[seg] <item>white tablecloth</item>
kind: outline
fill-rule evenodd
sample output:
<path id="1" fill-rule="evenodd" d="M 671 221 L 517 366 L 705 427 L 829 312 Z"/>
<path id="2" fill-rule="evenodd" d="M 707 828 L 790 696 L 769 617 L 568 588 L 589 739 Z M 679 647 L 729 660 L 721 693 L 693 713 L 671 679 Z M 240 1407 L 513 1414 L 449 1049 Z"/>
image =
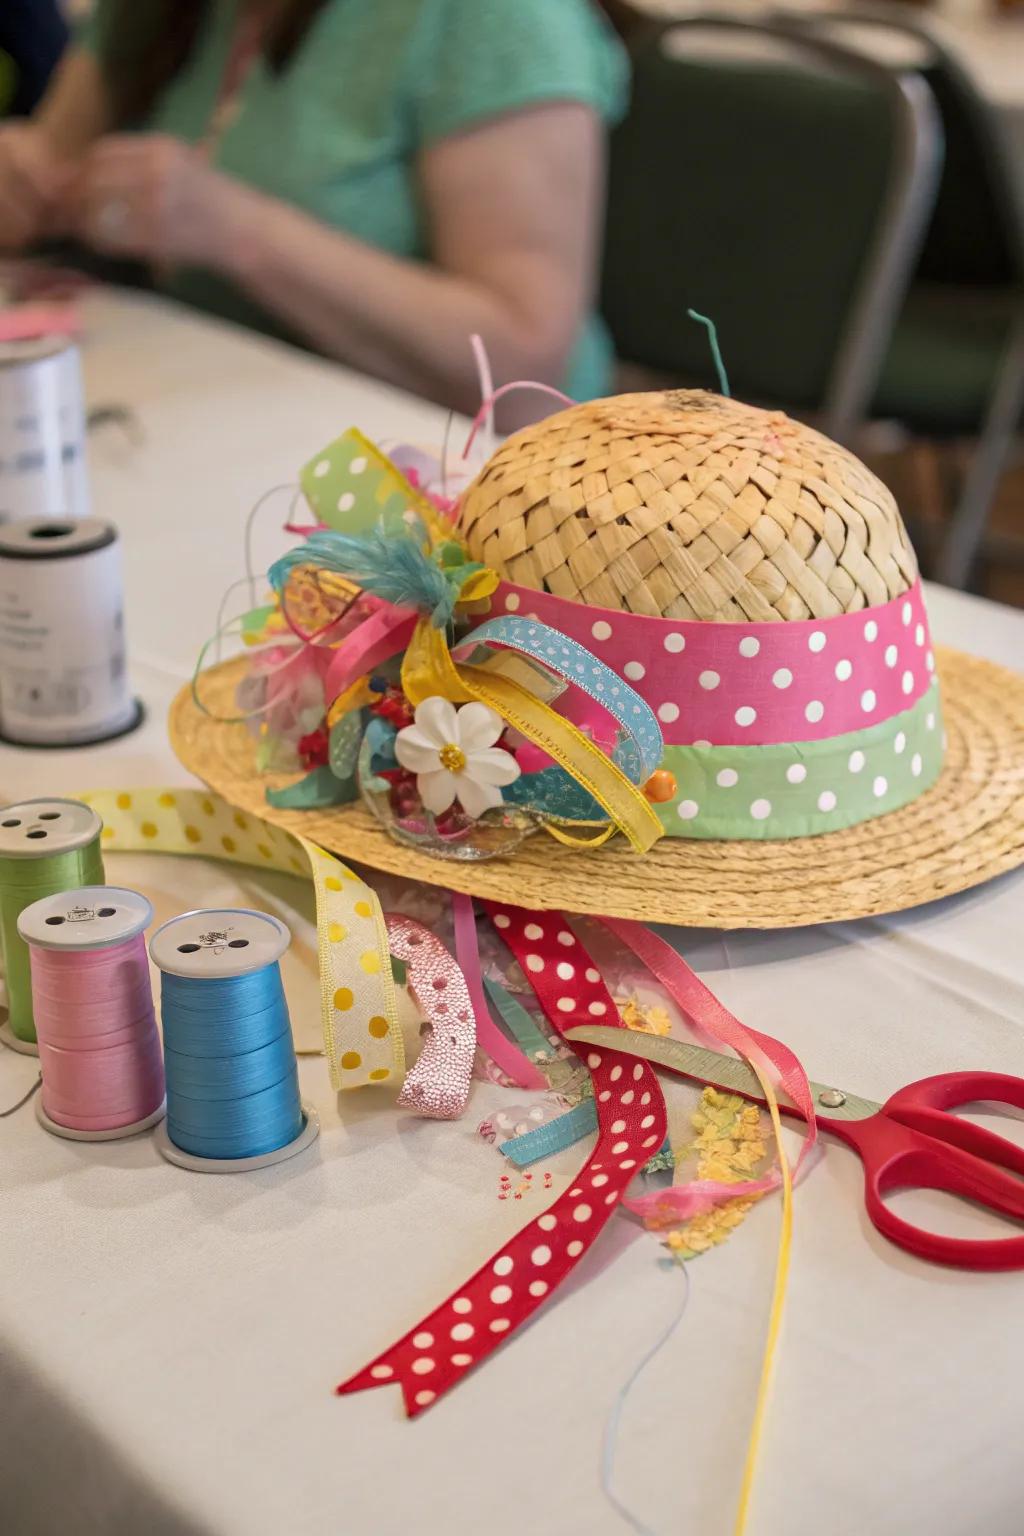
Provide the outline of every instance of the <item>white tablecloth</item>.
<path id="1" fill-rule="evenodd" d="M 612 1536 L 625 1528 L 599 1492 L 601 1429 L 619 1386 L 679 1302 L 679 1275 L 660 1269 L 655 1241 L 617 1217 L 574 1288 L 418 1423 L 408 1424 L 392 1389 L 336 1400 L 330 1388 L 444 1297 L 535 1209 L 496 1199 L 503 1163 L 473 1128 L 507 1094 L 477 1083 L 464 1121 L 444 1126 L 397 1114 L 377 1092 L 333 1098 L 322 1059 L 304 1057 L 300 1077 L 323 1122 L 321 1141 L 303 1157 L 252 1176 L 202 1177 L 163 1164 L 149 1139 L 85 1146 L 45 1136 L 28 1108 L 0 1122 L 0 1529 L 12 1536 L 470 1536 Z M 836 1143 L 798 1193 L 792 1280 L 749 1536 L 1019 1536 L 1024 1517 L 1017 1431 L 1024 1411 L 1024 1277 L 940 1271 L 888 1247 L 864 1219 L 858 1161 Z M 145 435 L 138 449 L 110 429 L 92 443 L 96 507 L 124 530 L 134 678 L 151 711 L 145 731 L 107 747 L 65 755 L 0 751 L 2 797 L 184 780 L 163 740 L 162 711 L 211 625 L 221 587 L 238 573 L 241 523 L 251 502 L 351 422 L 378 436 L 438 437 L 442 413 L 335 368 L 146 299 L 106 296 L 89 301 L 86 358 L 90 403 L 131 400 Z M 769 934 L 678 933 L 679 948 L 740 1017 L 793 1045 L 811 1073 L 880 1099 L 910 1078 L 964 1066 L 1019 1072 L 1024 1068 L 1024 879 L 1011 876 L 951 901 L 890 920 Z M 692 1298 L 682 1326 L 635 1389 L 620 1440 L 620 1490 L 655 1532 L 729 1533 L 763 1341 L 780 1208 L 766 1200 L 726 1245 L 691 1264 Z M 146 889 L 161 915 L 215 901 L 255 904 L 284 914 L 296 929 L 286 977 L 299 1042 L 316 1043 L 317 1023 L 309 906 L 300 882 L 154 856 L 109 858 L 108 877 Z M 929 596 L 939 638 L 1019 666 L 1024 615 L 935 589 Z M 32 1063 L 0 1051 L 0 1109 L 32 1082 Z M 581 1160 L 577 1151 L 552 1162 L 559 1190 Z M 934 1197 L 900 1196 L 905 1213 L 936 1213 Z M 970 1214 L 950 1230 L 989 1232 L 988 1220 Z"/>

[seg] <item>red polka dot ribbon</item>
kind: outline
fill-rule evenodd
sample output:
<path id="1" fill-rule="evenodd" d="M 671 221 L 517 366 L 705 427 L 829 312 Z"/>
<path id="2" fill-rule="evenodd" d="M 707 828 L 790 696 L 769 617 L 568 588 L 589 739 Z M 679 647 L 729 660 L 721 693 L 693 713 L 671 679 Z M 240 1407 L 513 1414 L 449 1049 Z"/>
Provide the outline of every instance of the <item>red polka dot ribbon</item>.
<path id="1" fill-rule="evenodd" d="M 652 1067 L 624 1053 L 572 1045 L 590 1070 L 598 1116 L 598 1143 L 571 1188 L 546 1211 L 521 1230 L 436 1309 L 376 1359 L 336 1388 L 340 1395 L 388 1384 L 400 1384 L 408 1414 L 414 1417 L 435 1402 L 540 1307 L 570 1273 L 609 1220 L 634 1175 L 664 1142 L 667 1118 L 662 1092 Z M 621 1024 L 621 1019 L 597 968 L 563 917 L 552 913 L 534 914 L 503 904 L 487 903 L 487 911 L 533 987 L 549 1020 L 560 1033 L 585 1023 Z"/>

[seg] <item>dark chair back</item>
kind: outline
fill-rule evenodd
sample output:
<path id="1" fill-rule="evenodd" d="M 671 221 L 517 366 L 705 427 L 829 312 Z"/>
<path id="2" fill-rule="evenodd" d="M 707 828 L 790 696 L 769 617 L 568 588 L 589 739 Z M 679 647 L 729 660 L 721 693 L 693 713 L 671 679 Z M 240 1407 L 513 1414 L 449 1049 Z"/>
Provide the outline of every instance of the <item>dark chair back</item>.
<path id="1" fill-rule="evenodd" d="M 924 19 L 904 8 L 889 6 L 884 10 L 833 11 L 785 14 L 785 23 L 853 50 L 904 43 L 904 54 L 889 52 L 889 57 L 908 68 L 916 68 L 931 90 L 942 124 L 945 152 L 934 208 L 925 235 L 914 281 L 982 287 L 1003 287 L 1024 282 L 1024 211 L 992 110 L 960 63 Z"/>
<path id="2" fill-rule="evenodd" d="M 690 306 L 715 320 L 732 390 L 741 397 L 824 414 L 826 427 L 840 437 L 854 431 L 872 395 L 895 311 L 901 301 L 931 206 L 942 145 L 927 88 L 822 40 L 763 25 L 700 17 L 656 29 L 642 37 L 634 53 L 634 105 L 612 141 L 602 303 L 621 357 L 692 383 L 716 384 L 705 332 L 686 316 Z"/>

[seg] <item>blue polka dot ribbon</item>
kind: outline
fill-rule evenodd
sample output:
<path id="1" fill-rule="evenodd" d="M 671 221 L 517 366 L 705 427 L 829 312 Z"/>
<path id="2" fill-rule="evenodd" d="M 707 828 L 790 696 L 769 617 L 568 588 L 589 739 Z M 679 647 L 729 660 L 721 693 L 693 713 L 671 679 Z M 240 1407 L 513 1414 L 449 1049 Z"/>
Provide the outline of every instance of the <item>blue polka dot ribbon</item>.
<path id="1" fill-rule="evenodd" d="M 505 647 L 533 659 L 566 682 L 582 690 L 614 718 L 624 733 L 611 755 L 613 760 L 634 784 L 642 784 L 657 768 L 664 753 L 664 742 L 656 716 L 649 706 L 621 677 L 578 642 L 539 622 L 518 616 L 506 615 L 490 621 L 476 629 L 455 650 L 462 650 L 468 645 L 485 645 Z"/>

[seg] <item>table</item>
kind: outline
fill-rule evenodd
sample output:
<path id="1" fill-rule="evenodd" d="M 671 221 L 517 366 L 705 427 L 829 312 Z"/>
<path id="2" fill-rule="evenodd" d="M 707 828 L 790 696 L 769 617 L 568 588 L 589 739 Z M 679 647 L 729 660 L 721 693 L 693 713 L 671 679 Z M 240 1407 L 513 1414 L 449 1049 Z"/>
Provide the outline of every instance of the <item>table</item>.
<path id="1" fill-rule="evenodd" d="M 618 1216 L 572 1288 L 433 1411 L 409 1425 L 392 1390 L 335 1399 L 330 1389 L 448 1293 L 533 1211 L 496 1198 L 502 1163 L 473 1129 L 508 1094 L 477 1083 L 464 1121 L 444 1126 L 399 1114 L 375 1091 L 333 1099 L 322 1059 L 302 1058 L 302 1090 L 321 1112 L 322 1138 L 303 1158 L 242 1178 L 196 1176 L 162 1163 L 149 1138 L 87 1147 L 45 1136 L 27 1108 L 0 1123 L 0 1528 L 17 1536 L 441 1536 L 614 1536 L 625 1528 L 598 1489 L 600 1433 L 617 1389 L 679 1304 L 679 1275 L 659 1268 L 654 1241 Z M 799 1190 L 789 1301 L 749 1536 L 1018 1535 L 1022 1521 L 1017 1426 L 1024 1408 L 1024 1278 L 939 1271 L 889 1248 L 865 1221 L 857 1160 L 836 1144 Z M 124 531 L 133 675 L 151 711 L 146 729 L 118 744 L 69 754 L 0 753 L 2 797 L 183 781 L 164 741 L 160 717 L 211 624 L 220 588 L 238 572 L 241 523 L 251 502 L 351 422 L 376 435 L 437 439 L 441 412 L 327 364 L 146 297 L 106 293 L 87 301 L 86 377 L 91 405 L 130 398 L 145 437 L 138 448 L 110 429 L 91 445 L 96 506 Z M 910 1077 L 971 1065 L 1019 1072 L 1024 1064 L 1023 877 L 1013 876 L 922 911 L 879 921 L 773 933 L 677 932 L 678 947 L 733 1010 L 798 1049 L 810 1071 L 880 1099 Z M 780 1208 L 765 1201 L 728 1243 L 691 1264 L 692 1297 L 682 1325 L 634 1390 L 620 1440 L 618 1489 L 654 1532 L 729 1533 L 763 1341 Z M 108 878 L 144 888 L 162 917 L 192 904 L 245 901 L 285 915 L 297 934 L 285 976 L 300 1044 L 316 1044 L 311 914 L 304 884 L 189 860 L 124 855 L 109 860 Z M 938 637 L 1020 666 L 1024 615 L 935 588 L 929 598 Z M 0 1051 L 0 1109 L 30 1084 L 33 1064 Z M 559 1193 L 581 1159 L 569 1152 L 551 1164 Z M 900 1197 L 907 1212 L 936 1209 L 924 1196 Z M 260 538 L 264 557 L 279 542 L 268 526 Z"/>

